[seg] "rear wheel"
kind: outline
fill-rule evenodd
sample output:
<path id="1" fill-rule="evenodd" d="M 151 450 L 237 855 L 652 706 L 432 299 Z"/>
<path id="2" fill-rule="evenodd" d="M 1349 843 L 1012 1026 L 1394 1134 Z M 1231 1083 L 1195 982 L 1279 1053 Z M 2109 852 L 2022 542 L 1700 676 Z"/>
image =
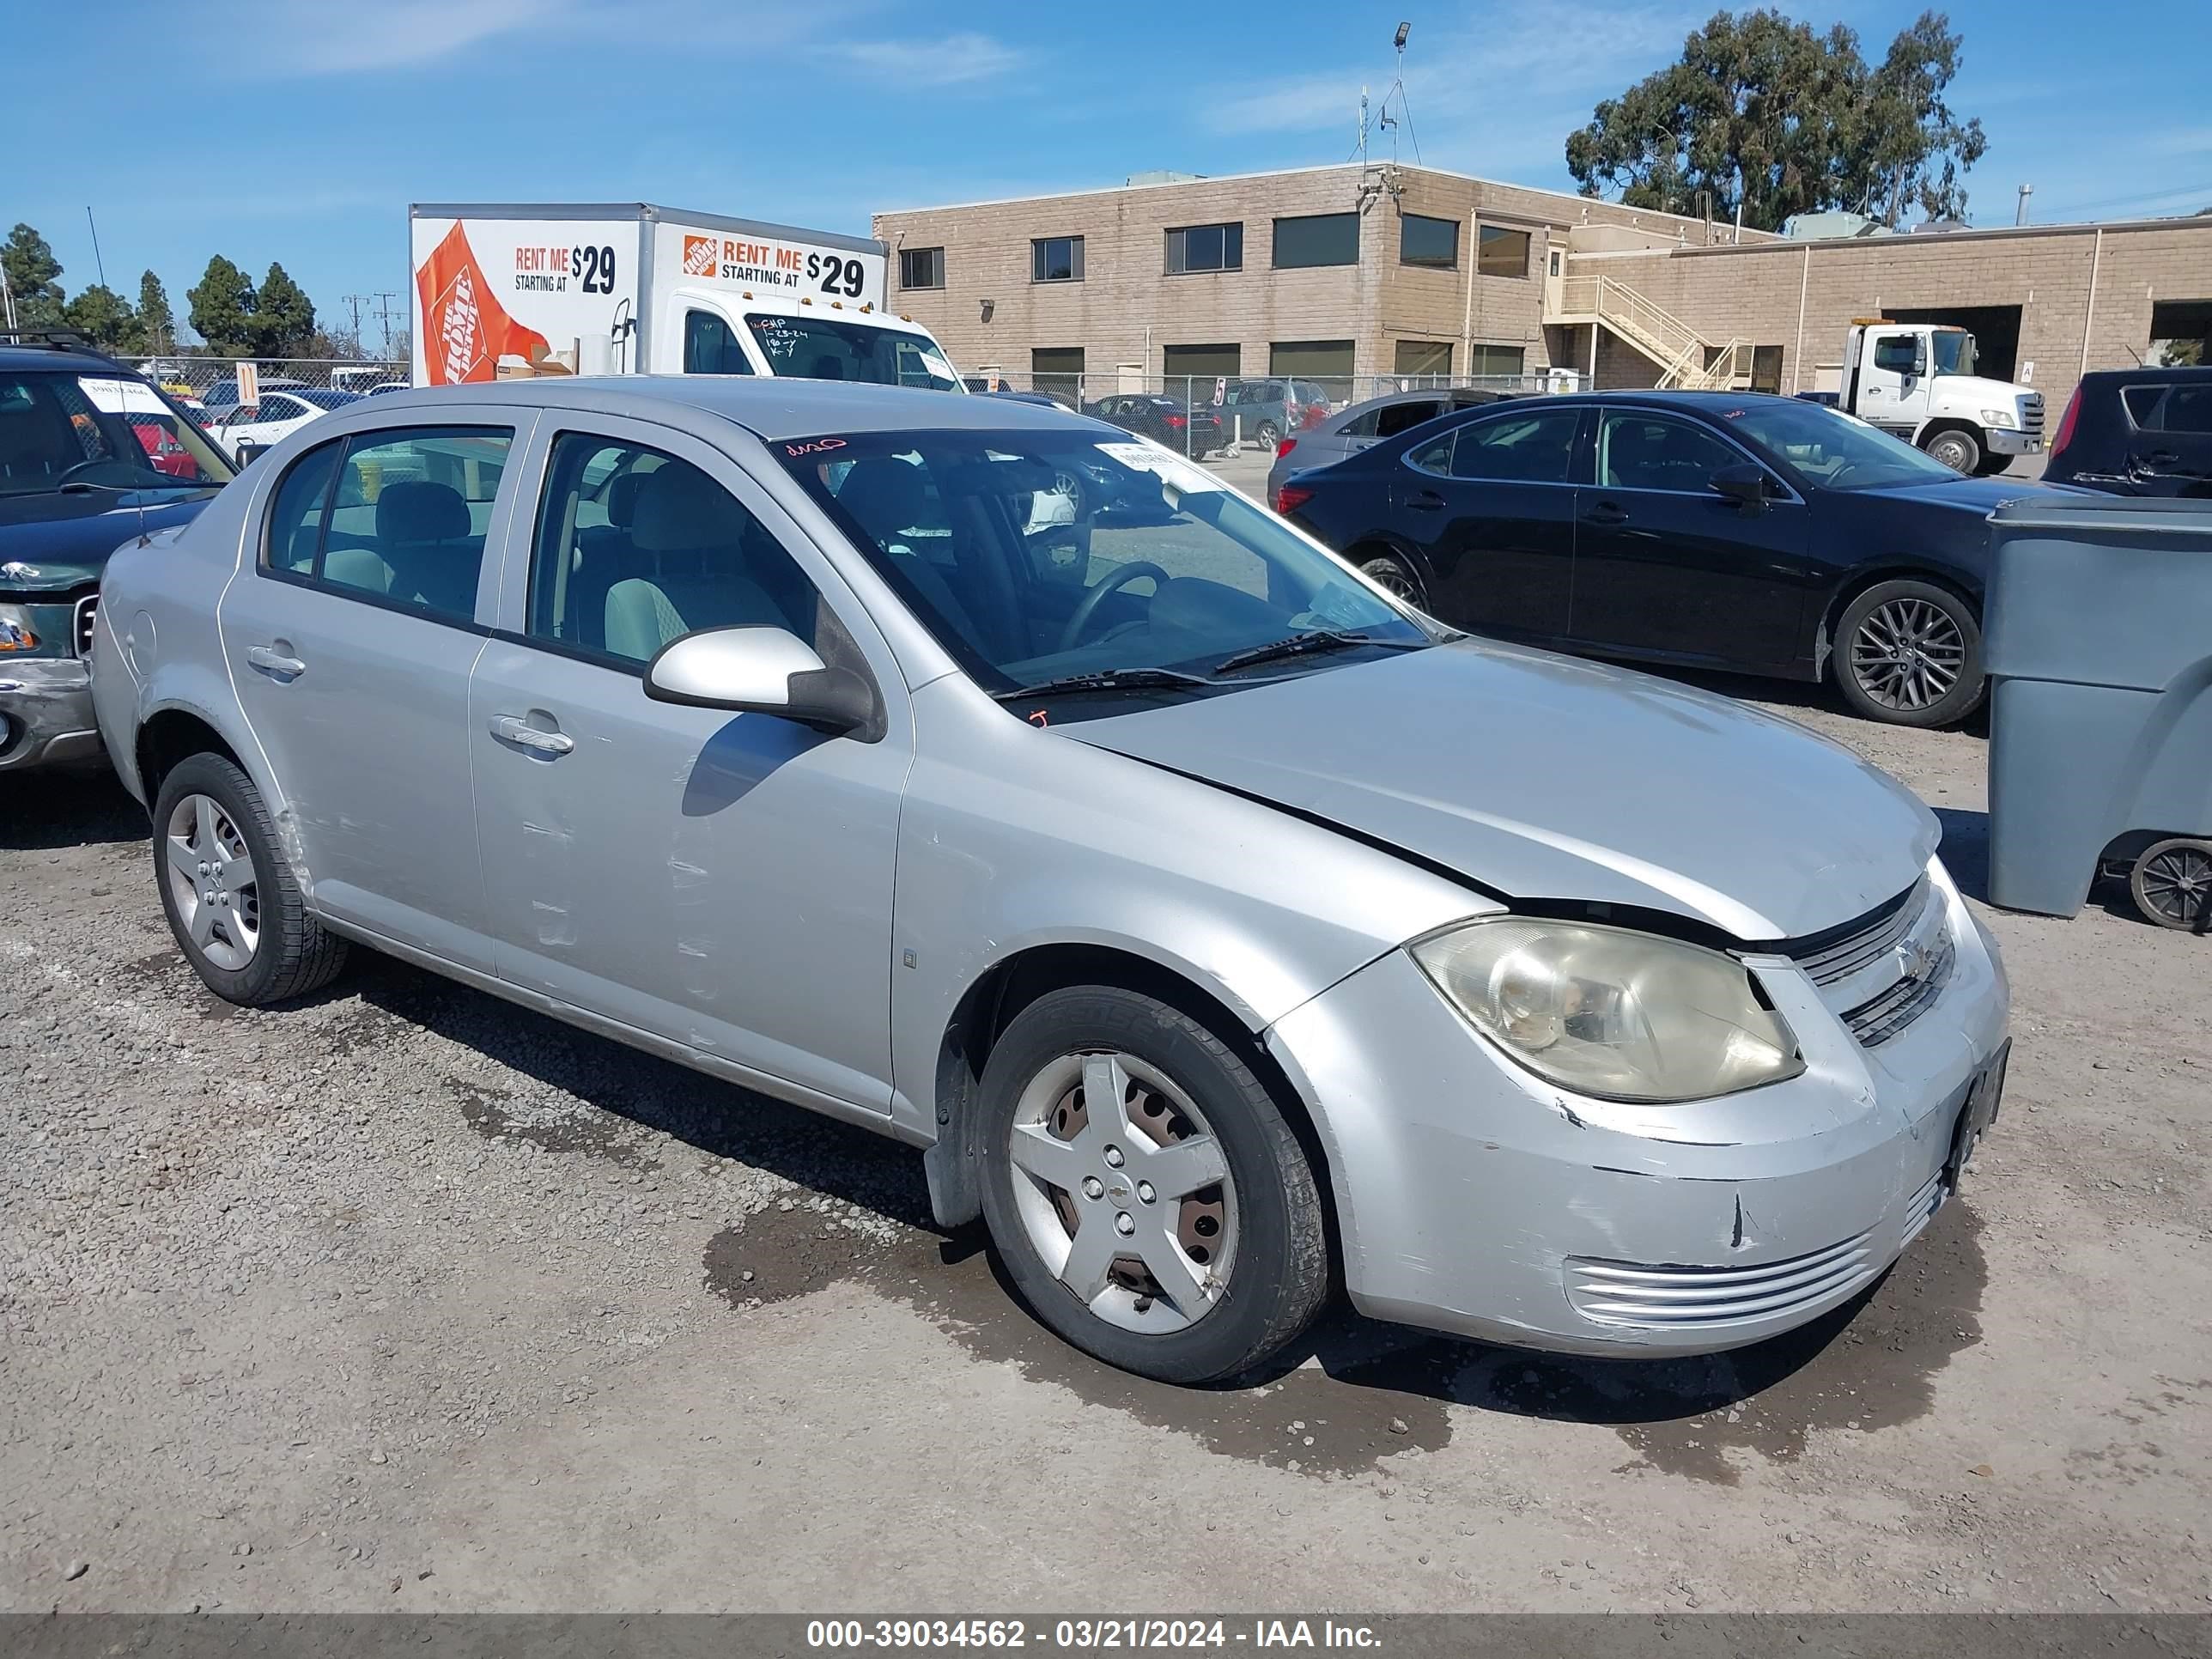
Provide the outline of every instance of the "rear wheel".
<path id="1" fill-rule="evenodd" d="M 2135 863 L 2130 873 L 2130 892 L 2139 909 L 2151 921 L 2165 927 L 2203 933 L 2212 921 L 2212 842 L 2180 836 L 2164 840 L 2146 849 Z"/>
<path id="2" fill-rule="evenodd" d="M 1234 1049 L 1191 1017 L 1154 999 L 1119 988 L 1078 987 L 1051 992 L 1017 1015 L 994 1048 L 982 1080 L 980 1108 L 986 1115 L 985 1218 L 1010 1276 L 1039 1319 L 1066 1340 L 1116 1367 L 1170 1382 L 1201 1384 L 1257 1367 L 1293 1340 L 1325 1304 L 1329 1279 L 1319 1190 L 1301 1146 L 1269 1091 Z"/>
<path id="3" fill-rule="evenodd" d="M 1262 421 L 1254 434 L 1256 441 L 1271 448 L 1279 442 L 1281 434 L 1279 427 L 1273 421 Z"/>
<path id="4" fill-rule="evenodd" d="M 1398 556 L 1389 552 L 1379 552 L 1359 558 L 1358 567 L 1364 575 L 1401 600 L 1418 608 L 1425 606 L 1425 601 L 1419 575 Z"/>
<path id="5" fill-rule="evenodd" d="M 1962 475 L 1974 476 L 1983 464 L 1982 445 L 1972 432 L 1952 427 L 1935 434 L 1924 444 L 1925 452 L 1933 459 Z"/>
<path id="6" fill-rule="evenodd" d="M 250 778 L 222 756 L 202 753 L 178 763 L 163 780 L 154 807 L 154 859 L 163 907 L 177 942 L 204 984 L 226 1000 L 251 1006 L 279 1002 L 317 988 L 336 975 L 346 958 L 345 941 L 326 933 L 307 908 L 303 895 L 280 850 L 266 806 Z"/>
<path id="7" fill-rule="evenodd" d="M 1948 726 L 1965 717 L 1980 700 L 1984 689 L 1983 645 L 1978 622 L 1968 603 L 1945 589 L 1921 581 L 1901 580 L 1877 583 L 1850 603 L 1838 623 L 1832 653 L 1834 671 L 1845 700 L 1862 715 L 1886 723 L 1924 727 Z"/>

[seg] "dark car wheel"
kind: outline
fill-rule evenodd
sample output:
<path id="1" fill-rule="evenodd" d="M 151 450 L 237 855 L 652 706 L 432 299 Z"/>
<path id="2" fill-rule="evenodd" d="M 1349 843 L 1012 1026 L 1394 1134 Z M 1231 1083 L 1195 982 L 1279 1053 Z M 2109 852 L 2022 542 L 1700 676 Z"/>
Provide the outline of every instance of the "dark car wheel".
<path id="1" fill-rule="evenodd" d="M 265 805 L 251 779 L 227 758 L 203 752 L 178 763 L 163 780 L 153 809 L 154 860 L 163 908 L 178 944 L 202 981 L 222 999 L 244 1006 L 263 1006 L 303 994 L 329 981 L 344 964 L 346 943 L 325 931 L 308 910 L 289 862 L 282 856 Z"/>
<path id="2" fill-rule="evenodd" d="M 2204 933 L 2212 916 L 2212 841 L 2180 837 L 2163 840 L 2146 849 L 2135 863 L 2130 873 L 2130 891 L 2138 908 L 2151 921 L 2165 927 Z"/>
<path id="3" fill-rule="evenodd" d="M 1925 452 L 1934 459 L 1965 476 L 1976 476 L 1982 464 L 1983 455 L 1982 447 L 1972 433 L 1954 428 L 1946 429 L 1930 437 L 1924 446 Z"/>
<path id="4" fill-rule="evenodd" d="M 1371 580 L 1401 600 L 1418 608 L 1425 607 L 1425 599 L 1419 577 L 1399 556 L 1386 551 L 1358 557 L 1358 569 Z"/>
<path id="5" fill-rule="evenodd" d="M 1922 581 L 1902 580 L 1876 583 L 1847 605 L 1837 626 L 1832 654 L 1834 671 L 1844 699 L 1860 714 L 1885 723 L 1923 727 L 1946 726 L 1965 717 L 1978 702 L 1984 691 L 1983 644 L 1978 623 L 1969 604 L 1947 590 Z"/>
<path id="6" fill-rule="evenodd" d="M 1075 987 L 1051 992 L 1018 1014 L 994 1048 L 981 1085 L 985 1139 L 984 1210 L 992 1236 L 1015 1286 L 1042 1322 L 1070 1343 L 1119 1368 L 1166 1382 L 1192 1385 L 1237 1376 L 1281 1352 L 1318 1313 L 1328 1296 L 1328 1264 L 1320 1192 L 1299 1142 L 1270 1091 L 1235 1050 L 1204 1025 L 1158 1000 L 1115 987 Z"/>

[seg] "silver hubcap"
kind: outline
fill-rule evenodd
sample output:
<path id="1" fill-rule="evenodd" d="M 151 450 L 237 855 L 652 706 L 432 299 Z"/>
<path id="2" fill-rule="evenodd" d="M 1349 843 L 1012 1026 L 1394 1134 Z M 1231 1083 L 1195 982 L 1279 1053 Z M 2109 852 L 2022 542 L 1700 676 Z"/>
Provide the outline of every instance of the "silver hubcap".
<path id="1" fill-rule="evenodd" d="M 2195 848 L 2179 847 L 2160 854 L 2145 863 L 2140 878 L 2140 896 L 2146 906 L 2164 919 L 2184 927 L 2193 926 L 2201 917 L 2209 897 L 2212 897 L 2212 856 Z"/>
<path id="2" fill-rule="evenodd" d="M 228 971 L 239 971 L 251 962 L 258 946 L 261 914 L 258 876 L 242 836 L 220 804 L 206 795 L 191 794 L 179 799 L 170 817 L 164 833 L 165 869 L 174 904 L 193 947 L 212 964 Z"/>
<path id="3" fill-rule="evenodd" d="M 1954 436 L 1940 437 L 1931 445 L 1928 453 L 1943 465 L 1962 473 L 1967 471 L 1972 461 L 1965 444 Z"/>
<path id="4" fill-rule="evenodd" d="M 1402 565 L 1394 558 L 1378 557 L 1366 562 L 1361 567 L 1362 573 L 1378 586 L 1396 597 L 1410 603 L 1418 601 L 1418 596 L 1413 581 Z"/>
<path id="5" fill-rule="evenodd" d="M 1900 598 L 1880 606 L 1863 622 L 1851 643 L 1850 667 L 1858 684 L 1869 698 L 1884 708 L 1909 712 L 1929 708 L 1950 693 L 1965 667 L 1966 644 L 1959 626 L 1943 609 L 1930 601 Z"/>
<path id="6" fill-rule="evenodd" d="M 1157 1069 L 1126 1052 L 1063 1054 L 1042 1069 L 1025 1089 L 1015 1113 L 1011 1147 L 1017 1208 L 1028 1238 L 1049 1272 L 1097 1316 L 1117 1327 L 1149 1334 L 1166 1334 L 1193 1324 L 1217 1305 L 1232 1271 L 1237 1231 L 1235 1197 L 1223 1149 L 1188 1096 Z"/>

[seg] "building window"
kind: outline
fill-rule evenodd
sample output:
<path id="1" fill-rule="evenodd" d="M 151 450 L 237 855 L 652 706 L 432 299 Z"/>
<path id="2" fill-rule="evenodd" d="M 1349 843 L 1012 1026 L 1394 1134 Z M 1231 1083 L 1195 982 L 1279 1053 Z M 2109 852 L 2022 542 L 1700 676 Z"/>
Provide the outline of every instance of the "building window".
<path id="1" fill-rule="evenodd" d="M 1033 282 L 1038 283 L 1082 281 L 1085 275 L 1084 238 L 1079 236 L 1038 239 L 1032 240 L 1033 264 Z"/>
<path id="2" fill-rule="evenodd" d="M 1400 340 L 1395 343 L 1394 372 L 1400 375 L 1449 377 L 1452 370 L 1454 348 L 1452 343 L 1410 340 Z"/>
<path id="3" fill-rule="evenodd" d="M 1351 399 L 1353 385 L 1354 342 L 1347 340 L 1277 342 L 1270 346 L 1269 372 L 1272 376 L 1293 377 L 1290 396 L 1297 402 L 1326 401 L 1339 404 Z"/>
<path id="4" fill-rule="evenodd" d="M 1485 225 L 1480 228 L 1477 264 L 1478 274 L 1491 276 L 1526 278 L 1532 237 L 1528 232 Z"/>
<path id="5" fill-rule="evenodd" d="M 1459 222 L 1406 213 L 1401 217 L 1401 263 L 1406 265 L 1446 269 L 1457 268 Z"/>
<path id="6" fill-rule="evenodd" d="M 1170 228 L 1165 232 L 1165 270 L 1167 274 L 1241 270 L 1243 263 L 1243 226 L 1240 222 Z"/>
<path id="7" fill-rule="evenodd" d="M 1073 398 L 1079 397 L 1085 363 L 1084 348 L 1032 348 L 1031 390 Z"/>
<path id="8" fill-rule="evenodd" d="M 1163 368 L 1170 396 L 1183 397 L 1188 386 L 1193 401 L 1209 403 L 1213 402 L 1213 380 L 1235 379 L 1241 375 L 1241 351 L 1237 343 L 1170 345 L 1164 346 Z"/>
<path id="9" fill-rule="evenodd" d="M 1472 376 L 1519 376 L 1524 374 L 1525 347 L 1476 343 L 1472 347 L 1468 371 Z"/>
<path id="10" fill-rule="evenodd" d="M 1359 216 L 1354 212 L 1274 219 L 1273 223 L 1273 266 L 1283 269 L 1358 264 L 1358 260 Z"/>
<path id="11" fill-rule="evenodd" d="M 942 289 L 945 286 L 945 251 L 942 246 L 900 250 L 900 286 L 908 289 Z"/>
<path id="12" fill-rule="evenodd" d="M 1780 393 L 1784 348 L 1779 345 L 1753 345 L 1752 356 L 1751 390 L 1770 393 Z"/>

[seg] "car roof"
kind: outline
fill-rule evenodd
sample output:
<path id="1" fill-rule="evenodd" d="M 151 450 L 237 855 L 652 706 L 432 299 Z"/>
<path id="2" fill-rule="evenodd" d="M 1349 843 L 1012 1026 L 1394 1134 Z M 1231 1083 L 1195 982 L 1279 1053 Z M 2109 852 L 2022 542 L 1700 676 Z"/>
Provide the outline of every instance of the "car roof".
<path id="1" fill-rule="evenodd" d="M 650 417 L 654 411 L 697 410 L 723 417 L 767 441 L 827 434 L 929 429 L 991 431 L 1101 428 L 1101 423 L 1055 405 L 957 392 L 793 378 L 711 375 L 638 375 L 601 377 L 545 376 L 391 393 L 374 401 L 379 415 L 410 410 L 455 410 L 478 404 L 518 405 Z"/>
<path id="2" fill-rule="evenodd" d="M 2212 367 L 2197 366 L 2162 366 L 2094 371 L 2081 377 L 2086 381 L 2093 380 L 2100 384 L 2149 385 L 2166 385 L 2200 383 L 2212 379 Z"/>
<path id="3" fill-rule="evenodd" d="M 64 372 L 93 369 L 136 380 L 145 380 L 145 375 L 88 347 L 64 344 L 21 345 L 0 342 L 0 368 L 13 371 L 58 370 Z"/>

